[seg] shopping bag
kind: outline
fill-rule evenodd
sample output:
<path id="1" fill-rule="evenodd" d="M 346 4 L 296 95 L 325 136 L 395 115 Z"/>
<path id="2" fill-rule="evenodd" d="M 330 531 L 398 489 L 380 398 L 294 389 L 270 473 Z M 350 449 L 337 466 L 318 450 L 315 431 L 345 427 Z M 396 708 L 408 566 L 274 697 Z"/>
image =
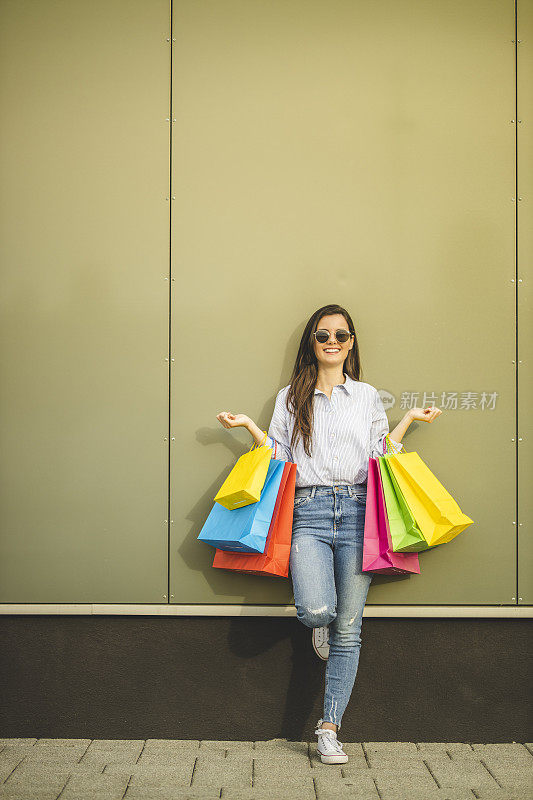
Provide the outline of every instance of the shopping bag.
<path id="1" fill-rule="evenodd" d="M 216 568 L 222 568 L 245 573 L 283 577 L 288 577 L 292 532 L 295 488 L 297 465 L 291 462 L 284 462 L 283 473 L 269 530 L 264 554 L 236 553 L 217 549 L 215 555 L 212 566 Z"/>
<path id="2" fill-rule="evenodd" d="M 425 539 L 430 546 L 447 543 L 475 521 L 462 512 L 458 504 L 425 463 L 415 450 L 386 456 L 387 462 L 395 477 L 400 490 Z"/>
<path id="3" fill-rule="evenodd" d="M 272 459 L 268 466 L 266 479 L 259 501 L 240 508 L 230 510 L 219 504 L 215 503 L 203 526 L 201 531 L 197 538 L 214 547 L 234 552 L 263 553 L 266 546 L 266 541 L 272 517 L 283 472 L 284 461 Z"/>
<path id="4" fill-rule="evenodd" d="M 393 552 L 419 552 L 430 547 L 424 538 L 399 487 L 394 474 L 388 464 L 387 456 L 379 456 L 377 460 L 384 494 L 387 518 L 388 520 Z"/>
<path id="5" fill-rule="evenodd" d="M 224 507 L 231 510 L 256 502 L 260 499 L 262 489 L 264 485 L 272 452 L 272 448 L 262 445 L 258 446 L 254 443 L 249 451 L 239 458 L 220 488 L 213 500 Z"/>
<path id="6" fill-rule="evenodd" d="M 369 571 L 384 574 L 411 573 L 420 573 L 420 568 L 417 552 L 402 553 L 393 551 L 379 468 L 376 458 L 369 458 L 363 548 L 363 556 L 362 571 Z"/>

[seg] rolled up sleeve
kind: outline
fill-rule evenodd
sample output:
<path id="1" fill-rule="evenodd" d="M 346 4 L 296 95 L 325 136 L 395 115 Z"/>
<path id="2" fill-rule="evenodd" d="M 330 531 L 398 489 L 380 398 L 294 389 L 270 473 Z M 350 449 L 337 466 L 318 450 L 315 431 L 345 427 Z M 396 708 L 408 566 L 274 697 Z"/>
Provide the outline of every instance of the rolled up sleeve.
<path id="1" fill-rule="evenodd" d="M 287 411 L 285 405 L 286 391 L 280 390 L 276 397 L 275 405 L 271 421 L 268 430 L 268 438 L 266 444 L 272 448 L 272 458 L 285 461 L 293 462 L 291 450 L 287 420 Z"/>

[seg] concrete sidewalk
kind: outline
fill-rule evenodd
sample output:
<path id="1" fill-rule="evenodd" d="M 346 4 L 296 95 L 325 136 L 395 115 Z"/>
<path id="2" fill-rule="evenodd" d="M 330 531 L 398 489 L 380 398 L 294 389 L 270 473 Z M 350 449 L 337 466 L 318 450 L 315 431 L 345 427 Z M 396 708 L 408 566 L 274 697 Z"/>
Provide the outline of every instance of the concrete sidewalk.
<path id="1" fill-rule="evenodd" d="M 291 742 L 284 739 L 257 742 L 170 740 L 0 739 L 0 797 L 12 800 L 190 800 L 334 800 L 338 798 L 359 798 L 369 800 L 533 800 L 533 745 L 518 743 L 494 744 L 385 742 L 369 742 L 344 744 L 350 760 L 345 765 L 323 765 L 316 754 L 316 742 Z"/>

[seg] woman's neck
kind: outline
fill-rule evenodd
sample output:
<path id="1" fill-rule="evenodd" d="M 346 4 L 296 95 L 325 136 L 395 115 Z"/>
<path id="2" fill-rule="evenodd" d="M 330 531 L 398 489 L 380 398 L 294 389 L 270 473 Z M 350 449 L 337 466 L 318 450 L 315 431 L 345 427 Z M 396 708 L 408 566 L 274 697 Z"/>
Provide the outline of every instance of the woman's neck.
<path id="1" fill-rule="evenodd" d="M 346 378 L 341 367 L 333 367 L 329 369 L 325 368 L 319 368 L 316 383 L 316 388 L 322 391 L 330 392 L 334 386 L 345 383 Z"/>

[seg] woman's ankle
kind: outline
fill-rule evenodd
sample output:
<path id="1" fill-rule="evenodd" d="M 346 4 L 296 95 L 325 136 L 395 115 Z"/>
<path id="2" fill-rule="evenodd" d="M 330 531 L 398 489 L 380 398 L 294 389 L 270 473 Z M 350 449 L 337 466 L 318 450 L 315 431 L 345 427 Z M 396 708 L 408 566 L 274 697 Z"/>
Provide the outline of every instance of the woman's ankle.
<path id="1" fill-rule="evenodd" d="M 334 730 L 332 731 L 337 732 L 337 725 L 333 723 L 326 721 L 327 722 L 322 722 L 321 727 L 324 728 Z"/>

